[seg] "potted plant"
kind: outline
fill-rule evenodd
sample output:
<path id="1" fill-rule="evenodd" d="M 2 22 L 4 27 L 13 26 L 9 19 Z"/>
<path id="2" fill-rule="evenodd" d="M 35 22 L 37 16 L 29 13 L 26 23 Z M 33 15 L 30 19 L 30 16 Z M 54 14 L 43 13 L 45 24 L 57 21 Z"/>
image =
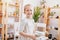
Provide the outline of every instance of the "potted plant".
<path id="1" fill-rule="evenodd" d="M 34 9 L 34 13 L 33 18 L 35 22 L 37 22 L 39 18 L 40 14 L 40 7 L 35 7 Z"/>

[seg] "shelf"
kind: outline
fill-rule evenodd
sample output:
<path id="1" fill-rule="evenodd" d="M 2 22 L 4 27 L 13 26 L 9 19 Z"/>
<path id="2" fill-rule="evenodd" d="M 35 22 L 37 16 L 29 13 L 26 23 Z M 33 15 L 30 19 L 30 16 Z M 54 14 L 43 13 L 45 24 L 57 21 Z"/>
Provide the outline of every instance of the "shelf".
<path id="1" fill-rule="evenodd" d="M 9 4 L 9 6 L 19 7 L 18 3 L 15 3 L 15 5 L 13 4 Z"/>
<path id="2" fill-rule="evenodd" d="M 8 16 L 8 18 L 14 18 L 14 16 Z"/>
<path id="3" fill-rule="evenodd" d="M 60 7 L 51 7 L 51 9 L 60 9 Z"/>

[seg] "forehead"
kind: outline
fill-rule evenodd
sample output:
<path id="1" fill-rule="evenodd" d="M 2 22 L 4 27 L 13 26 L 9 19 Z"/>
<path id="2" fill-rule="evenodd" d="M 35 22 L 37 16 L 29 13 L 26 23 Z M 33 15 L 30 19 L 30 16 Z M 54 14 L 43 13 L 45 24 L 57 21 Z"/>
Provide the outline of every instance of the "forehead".
<path id="1" fill-rule="evenodd" d="M 25 5 L 24 10 L 29 9 L 27 10 L 31 9 L 32 10 L 33 9 L 32 6 L 28 5 L 30 6 L 26 6 Z"/>

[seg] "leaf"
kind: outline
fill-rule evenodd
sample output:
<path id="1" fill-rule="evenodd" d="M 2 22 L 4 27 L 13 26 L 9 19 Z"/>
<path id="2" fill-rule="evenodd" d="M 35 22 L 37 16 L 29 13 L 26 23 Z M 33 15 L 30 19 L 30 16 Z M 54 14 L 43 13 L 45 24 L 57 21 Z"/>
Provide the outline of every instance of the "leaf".
<path id="1" fill-rule="evenodd" d="M 34 15 L 33 18 L 35 22 L 37 22 L 39 18 L 40 14 L 40 7 L 35 7 L 34 11 Z"/>

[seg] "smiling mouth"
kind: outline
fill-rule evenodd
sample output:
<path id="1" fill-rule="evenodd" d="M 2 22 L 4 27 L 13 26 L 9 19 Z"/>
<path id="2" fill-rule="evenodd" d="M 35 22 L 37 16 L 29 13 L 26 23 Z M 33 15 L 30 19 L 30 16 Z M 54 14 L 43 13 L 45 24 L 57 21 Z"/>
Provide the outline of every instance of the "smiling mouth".
<path id="1" fill-rule="evenodd" d="M 27 15 L 32 15 L 32 13 L 28 13 Z"/>

